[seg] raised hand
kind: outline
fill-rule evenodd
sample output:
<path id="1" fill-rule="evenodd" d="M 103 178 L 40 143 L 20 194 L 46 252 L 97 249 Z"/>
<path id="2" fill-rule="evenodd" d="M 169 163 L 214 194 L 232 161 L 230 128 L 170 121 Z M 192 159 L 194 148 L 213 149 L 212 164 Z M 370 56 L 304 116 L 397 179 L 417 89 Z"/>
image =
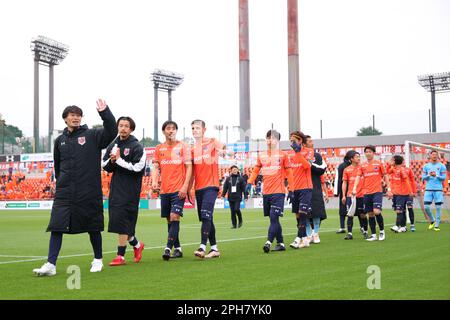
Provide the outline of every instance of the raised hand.
<path id="1" fill-rule="evenodd" d="M 103 99 L 98 99 L 96 103 L 97 103 L 97 110 L 100 112 L 105 110 L 107 106 L 106 101 L 102 100 Z"/>

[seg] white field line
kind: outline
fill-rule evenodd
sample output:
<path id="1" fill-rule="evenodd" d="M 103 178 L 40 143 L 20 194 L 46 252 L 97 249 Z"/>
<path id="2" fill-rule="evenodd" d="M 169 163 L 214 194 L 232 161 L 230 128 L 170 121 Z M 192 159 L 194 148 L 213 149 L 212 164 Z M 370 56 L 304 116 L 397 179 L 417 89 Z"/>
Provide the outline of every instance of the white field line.
<path id="1" fill-rule="evenodd" d="M 228 242 L 259 239 L 263 238 L 267 238 L 267 234 L 263 236 L 257 236 L 253 237 L 241 238 L 227 239 L 218 241 L 217 243 Z M 47 257 L 39 257 L 41 258 L 27 259 L 23 260 L 19 260 L 0 262 L 0 265 L 5 264 L 9 264 L 27 262 L 38 261 L 47 259 Z M 58 259 L 86 256 L 91 256 L 93 253 L 87 253 L 83 254 L 78 254 L 62 256 L 59 256 Z M 161 246 L 147 247 L 143 250 L 161 249 L 165 248 L 165 245 Z M 321 230 L 322 233 L 335 231 L 335 228 L 325 228 Z M 186 243 L 182 246 L 188 246 L 199 245 L 198 241 L 193 243 Z M 103 254 L 108 254 L 118 252 L 116 250 L 112 251 L 103 252 Z M 298 233 L 287 233 L 282 236 L 290 236 L 295 235 Z M 385 224 L 388 227 L 394 224 Z"/>

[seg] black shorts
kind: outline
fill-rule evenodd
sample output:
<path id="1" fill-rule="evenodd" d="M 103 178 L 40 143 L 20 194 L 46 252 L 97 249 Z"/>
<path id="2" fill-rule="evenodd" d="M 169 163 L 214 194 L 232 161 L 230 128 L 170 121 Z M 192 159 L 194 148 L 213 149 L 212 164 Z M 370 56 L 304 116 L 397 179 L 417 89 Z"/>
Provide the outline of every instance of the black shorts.
<path id="1" fill-rule="evenodd" d="M 196 198 L 199 221 L 201 221 L 204 219 L 213 221 L 213 215 L 215 203 L 218 195 L 219 188 L 215 187 L 208 187 L 200 190 L 196 190 L 195 194 Z"/>
<path id="2" fill-rule="evenodd" d="M 368 213 L 373 212 L 374 209 L 379 209 L 381 212 L 382 208 L 382 204 L 383 196 L 382 192 L 376 192 L 378 193 L 368 194 L 364 195 L 364 207 L 365 213 Z"/>
<path id="3" fill-rule="evenodd" d="M 358 197 L 360 198 L 356 198 L 356 207 L 355 214 L 361 215 L 362 214 L 366 214 L 364 210 L 364 198 L 362 197 Z M 346 198 L 346 205 L 348 211 L 352 203 L 352 197 L 350 196 Z"/>
<path id="4" fill-rule="evenodd" d="M 185 200 L 178 197 L 178 192 L 174 192 L 176 193 L 162 194 L 160 195 L 161 199 L 161 218 L 166 218 L 170 217 L 170 214 L 173 213 L 177 214 L 182 217 L 183 216 L 183 212 L 184 204 Z"/>
<path id="5" fill-rule="evenodd" d="M 138 208 L 131 208 L 123 206 L 119 207 L 109 206 L 109 215 L 108 232 L 127 235 L 134 236 L 138 215 Z"/>
<path id="6" fill-rule="evenodd" d="M 311 204 L 312 198 L 312 189 L 303 189 L 299 190 L 295 190 L 293 194 L 292 205 L 292 211 L 293 213 L 297 213 L 300 211 L 306 213 L 310 213 L 312 210 Z"/>
<path id="7" fill-rule="evenodd" d="M 263 195 L 263 204 L 264 216 L 268 216 L 272 215 L 283 216 L 285 194 L 269 194 L 267 195 Z"/>
<path id="8" fill-rule="evenodd" d="M 406 205 L 410 197 L 407 195 L 394 195 L 393 198 L 393 209 L 397 211 L 401 211 L 406 210 Z"/>

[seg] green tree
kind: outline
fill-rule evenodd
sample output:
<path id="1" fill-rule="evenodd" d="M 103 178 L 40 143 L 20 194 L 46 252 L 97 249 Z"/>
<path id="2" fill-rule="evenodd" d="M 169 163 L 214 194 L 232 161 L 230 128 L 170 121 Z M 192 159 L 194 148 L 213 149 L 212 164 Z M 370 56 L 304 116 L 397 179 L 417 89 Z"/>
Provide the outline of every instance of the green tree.
<path id="1" fill-rule="evenodd" d="M 382 135 L 382 132 L 371 126 L 366 126 L 368 127 L 362 127 L 357 131 L 356 135 L 359 136 L 367 136 Z"/>

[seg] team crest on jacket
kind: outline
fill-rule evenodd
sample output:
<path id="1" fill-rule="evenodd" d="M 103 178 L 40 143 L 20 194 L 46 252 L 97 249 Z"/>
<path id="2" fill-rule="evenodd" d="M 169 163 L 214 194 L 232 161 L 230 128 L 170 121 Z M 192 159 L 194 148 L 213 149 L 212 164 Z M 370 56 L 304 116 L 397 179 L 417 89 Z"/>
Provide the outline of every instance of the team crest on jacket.
<path id="1" fill-rule="evenodd" d="M 129 155 L 130 149 L 131 148 L 125 148 L 124 150 L 124 154 L 125 156 Z"/>
<path id="2" fill-rule="evenodd" d="M 80 145 L 84 145 L 86 141 L 85 137 L 78 137 L 78 142 Z"/>

